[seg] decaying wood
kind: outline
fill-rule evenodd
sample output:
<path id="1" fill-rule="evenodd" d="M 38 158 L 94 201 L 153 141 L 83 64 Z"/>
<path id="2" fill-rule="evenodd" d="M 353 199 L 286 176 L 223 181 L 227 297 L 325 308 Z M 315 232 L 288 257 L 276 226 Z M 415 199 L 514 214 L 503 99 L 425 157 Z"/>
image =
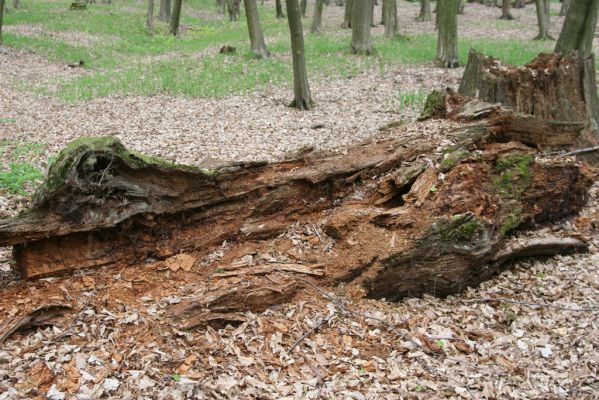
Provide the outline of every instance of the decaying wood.
<path id="1" fill-rule="evenodd" d="M 72 310 L 71 306 L 63 304 L 46 304 L 48 305 L 41 306 L 33 310 L 25 315 L 15 319 L 7 319 L 0 328 L 0 344 L 1 344 L 12 335 L 19 330 L 35 327 L 53 325 L 58 321 L 62 319 L 65 313 Z"/>
<path id="2" fill-rule="evenodd" d="M 471 50 L 468 63 L 459 90 L 462 95 L 472 96 L 488 103 L 498 103 L 514 110 L 529 117 L 518 121 L 525 123 L 524 134 L 533 133 L 543 135 L 548 125 L 565 130 L 563 140 L 572 143 L 573 137 L 577 147 L 589 147 L 599 145 L 599 100 L 597 96 L 595 63 L 594 56 L 583 58 L 574 53 L 568 56 L 563 56 L 556 54 L 542 54 L 525 66 L 517 67 L 503 64 L 499 61 Z M 599 157 L 594 155 L 587 158 L 592 162 L 599 163 Z M 551 138 L 542 146 L 550 148 L 553 144 Z"/>
<path id="3" fill-rule="evenodd" d="M 443 296 L 480 283 L 499 271 L 513 257 L 587 250 L 584 243 L 565 239 L 535 242 L 515 248 L 508 236 L 517 229 L 529 229 L 577 214 L 586 201 L 587 191 L 596 176 L 593 169 L 571 157 L 542 153 L 548 147 L 567 151 L 585 130 L 579 122 L 542 121 L 505 108 L 448 92 L 437 96 L 443 106 L 433 108 L 448 118 L 465 122 L 441 139 L 401 139 L 401 134 L 351 148 L 344 154 L 307 152 L 277 163 L 237 163 L 198 169 L 170 164 L 129 151 L 113 138 L 82 139 L 70 145 L 56 160 L 33 208 L 14 219 L 0 220 L 0 246 L 13 245 L 16 264 L 24 277 L 31 278 L 104 265 L 144 264 L 148 258 L 162 260 L 173 273 L 193 274 L 203 290 L 171 307 L 168 316 L 182 328 L 242 322 L 246 311 L 259 312 L 271 305 L 287 302 L 304 288 L 303 282 L 311 280 L 326 288 L 342 284 L 349 295 L 394 299 L 427 293 Z M 225 241 L 229 252 L 215 265 L 201 261 L 221 246 Z M 276 260 L 259 258 L 262 253 L 277 254 Z"/>

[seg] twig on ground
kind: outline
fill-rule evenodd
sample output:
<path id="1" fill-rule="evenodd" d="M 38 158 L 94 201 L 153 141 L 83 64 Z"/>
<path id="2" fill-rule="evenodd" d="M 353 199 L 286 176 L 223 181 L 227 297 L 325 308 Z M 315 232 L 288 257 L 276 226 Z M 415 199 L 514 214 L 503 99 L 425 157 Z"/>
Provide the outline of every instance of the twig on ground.
<path id="1" fill-rule="evenodd" d="M 288 353 L 292 352 L 300 343 L 308 337 L 314 332 L 318 330 L 323 325 L 329 321 L 336 314 L 332 314 L 324 318 L 317 324 L 309 330 L 304 333 L 301 337 L 296 340 L 290 348 L 289 347 Z"/>

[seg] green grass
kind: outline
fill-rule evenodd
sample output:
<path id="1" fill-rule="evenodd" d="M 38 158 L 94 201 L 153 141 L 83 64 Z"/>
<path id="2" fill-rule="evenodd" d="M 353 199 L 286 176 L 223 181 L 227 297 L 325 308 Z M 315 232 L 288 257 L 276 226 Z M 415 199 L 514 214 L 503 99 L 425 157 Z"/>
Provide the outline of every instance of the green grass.
<path id="1" fill-rule="evenodd" d="M 26 194 L 27 189 L 32 190 L 45 177 L 41 169 L 26 160 L 39 155 L 47 149 L 45 145 L 37 143 L 22 143 L 10 141 L 0 141 L 0 154 L 2 154 L 2 158 L 0 162 L 0 190 L 6 190 L 11 193 Z"/>
<path id="2" fill-rule="evenodd" d="M 145 31 L 145 2 L 130 0 L 119 0 L 112 5 L 92 4 L 84 11 L 68 11 L 70 1 L 29 1 L 23 3 L 23 8 L 8 13 L 5 18 L 5 25 L 39 25 L 50 31 L 67 32 L 81 32 L 90 39 L 83 45 L 72 45 L 51 36 L 31 37 L 7 33 L 4 41 L 9 46 L 32 49 L 52 59 L 67 63 L 83 60 L 89 73 L 67 81 L 38 83 L 34 90 L 57 97 L 72 103 L 108 95 L 148 95 L 164 93 L 194 97 L 221 97 L 236 94 L 242 94 L 292 81 L 289 37 L 286 19 L 276 19 L 273 7 L 261 7 L 260 12 L 265 36 L 270 39 L 268 45 L 273 57 L 267 60 L 256 60 L 250 56 L 247 29 L 243 15 L 238 22 L 230 22 L 225 18 L 217 15 L 213 0 L 189 0 L 185 2 L 181 23 L 184 33 L 181 37 L 175 38 L 168 34 L 168 24 L 155 20 L 157 34 L 151 38 Z M 409 65 L 433 64 L 436 48 L 436 35 L 420 35 L 388 39 L 381 37 L 374 37 L 376 55 L 369 57 L 354 56 L 349 53 L 350 30 L 342 30 L 333 34 L 317 35 L 306 34 L 305 42 L 307 66 L 310 79 L 337 79 L 351 77 L 370 69 L 377 69 L 382 73 L 398 64 Z M 529 40 L 515 41 L 494 41 L 483 39 L 461 39 L 459 45 L 460 59 L 465 64 L 469 47 L 496 57 L 507 63 L 520 65 L 529 61 L 542 51 L 551 51 L 553 43 Z M 236 54 L 225 56 L 217 54 L 221 45 L 230 45 L 237 48 Z M 406 97 L 403 102 L 420 101 Z M 309 17 L 303 25 L 308 25 Z"/>

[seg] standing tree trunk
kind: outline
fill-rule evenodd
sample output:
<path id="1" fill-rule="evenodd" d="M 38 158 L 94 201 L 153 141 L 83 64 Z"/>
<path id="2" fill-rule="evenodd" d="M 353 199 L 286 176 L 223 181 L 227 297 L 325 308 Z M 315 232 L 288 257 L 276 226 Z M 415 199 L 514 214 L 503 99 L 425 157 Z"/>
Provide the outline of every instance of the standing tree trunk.
<path id="1" fill-rule="evenodd" d="M 363 54 L 370 55 L 372 52 L 372 43 L 370 34 L 372 17 L 372 0 L 353 0 L 351 25 L 352 29 L 352 34 L 351 51 L 355 54 Z"/>
<path id="2" fill-rule="evenodd" d="M 304 41 L 301 19 L 301 11 L 297 0 L 286 0 L 287 14 L 290 32 L 293 64 L 294 88 L 294 99 L 290 105 L 301 110 L 310 110 L 313 106 L 313 102 L 308 81 L 305 62 Z"/>
<path id="3" fill-rule="evenodd" d="M 160 21 L 167 22 L 165 21 L 170 21 L 171 17 L 171 0 L 160 0 L 160 4 L 159 15 L 158 17 Z"/>
<path id="4" fill-rule="evenodd" d="M 398 29 L 397 18 L 397 4 L 396 0 L 383 0 L 383 9 L 385 10 L 383 14 L 384 18 L 383 22 L 385 27 L 385 37 L 389 38 L 396 37 Z"/>
<path id="5" fill-rule="evenodd" d="M 13 7 L 16 9 L 18 9 L 20 5 L 20 0 L 13 0 Z"/>
<path id="6" fill-rule="evenodd" d="M 351 28 L 351 24 L 352 12 L 354 0 L 346 0 L 344 12 L 344 21 L 341 27 L 347 29 Z"/>
<path id="7" fill-rule="evenodd" d="M 147 30 L 149 35 L 154 35 L 154 25 L 153 21 L 154 9 L 154 0 L 148 0 L 147 20 L 146 23 Z"/>
<path id="8" fill-rule="evenodd" d="M 420 0 L 420 12 L 418 18 L 417 16 L 417 21 L 430 21 L 432 20 L 431 7 L 431 0 Z"/>
<path id="9" fill-rule="evenodd" d="M 284 12 L 283 11 L 281 0 L 277 0 L 275 1 L 276 7 L 276 17 L 279 18 L 284 18 L 285 16 Z"/>
<path id="10" fill-rule="evenodd" d="M 437 7 L 438 34 L 437 53 L 437 61 L 443 68 L 455 68 L 459 66 L 458 51 L 458 36 L 457 15 L 459 4 L 459 0 L 444 0 L 438 2 Z"/>
<path id="11" fill-rule="evenodd" d="M 569 52 L 575 50 L 583 57 L 589 56 L 592 51 L 592 44 L 597 21 L 599 5 L 599 0 L 578 0 L 571 3 L 561 32 L 556 45 L 555 52 L 565 55 Z"/>
<path id="12" fill-rule="evenodd" d="M 516 0 L 514 4 L 514 8 L 521 9 L 519 8 L 524 8 L 526 4 L 525 0 Z"/>
<path id="13" fill-rule="evenodd" d="M 240 11 L 240 0 L 226 0 L 229 14 L 229 17 L 230 21 L 237 21 Z"/>
<path id="14" fill-rule="evenodd" d="M 321 31 L 322 21 L 322 17 L 324 5 L 324 0 L 316 0 L 315 5 L 314 15 L 312 25 L 310 31 L 312 33 L 318 33 Z"/>
<path id="15" fill-rule="evenodd" d="M 465 6 L 463 0 L 460 0 L 459 3 L 458 9 L 458 13 L 459 15 L 463 15 L 464 13 L 464 8 Z"/>
<path id="16" fill-rule="evenodd" d="M 264 39 L 257 7 L 256 0 L 244 0 L 245 10 L 251 45 L 251 49 L 254 55 L 258 58 L 268 58 L 269 54 Z"/>
<path id="17" fill-rule="evenodd" d="M 3 35 L 2 33 L 3 19 L 5 4 L 5 0 L 0 0 L 0 54 L 5 53 L 5 50 L 3 46 Z"/>
<path id="18" fill-rule="evenodd" d="M 219 14 L 224 15 L 225 13 L 226 4 L 226 0 L 217 0 L 216 2 L 216 6 L 217 4 Z"/>
<path id="19" fill-rule="evenodd" d="M 174 0 L 174 6 L 173 8 L 171 22 L 170 27 L 170 31 L 173 35 L 178 36 L 180 18 L 182 5 L 182 0 Z"/>
<path id="20" fill-rule="evenodd" d="M 306 16 L 307 8 L 307 0 L 300 0 L 301 16 L 301 17 L 305 17 Z"/>
<path id="21" fill-rule="evenodd" d="M 511 0 L 503 0 L 502 7 L 502 14 L 500 18 L 500 19 L 507 20 L 512 20 L 514 19 L 510 12 Z"/>
<path id="22" fill-rule="evenodd" d="M 549 34 L 550 18 L 549 10 L 550 12 L 550 5 L 549 0 L 535 0 L 536 5 L 537 17 L 539 29 L 539 34 L 533 39 L 538 40 L 551 39 Z"/>
<path id="23" fill-rule="evenodd" d="M 560 10 L 560 16 L 566 16 L 570 6 L 572 4 L 572 0 L 563 0 L 562 3 Z"/>

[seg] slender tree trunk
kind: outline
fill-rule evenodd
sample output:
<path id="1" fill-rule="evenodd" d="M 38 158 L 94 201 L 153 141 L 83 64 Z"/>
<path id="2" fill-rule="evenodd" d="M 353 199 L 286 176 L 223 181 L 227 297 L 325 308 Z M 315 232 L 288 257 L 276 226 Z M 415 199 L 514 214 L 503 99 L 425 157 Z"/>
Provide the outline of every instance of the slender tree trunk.
<path id="1" fill-rule="evenodd" d="M 459 15 L 463 15 L 464 13 L 464 6 L 465 8 L 463 0 L 460 0 L 459 3 L 458 9 L 458 13 Z"/>
<path id="2" fill-rule="evenodd" d="M 16 10 L 17 9 L 20 7 L 20 0 L 13 0 L 13 6 Z"/>
<path id="3" fill-rule="evenodd" d="M 344 21 L 341 27 L 347 29 L 351 28 L 351 22 L 353 5 L 355 0 L 346 0 L 344 14 Z"/>
<path id="4" fill-rule="evenodd" d="M 153 21 L 154 11 L 154 0 L 148 0 L 147 20 L 146 23 L 147 30 L 150 35 L 154 35 L 154 25 Z"/>
<path id="5" fill-rule="evenodd" d="M 322 21 L 322 17 L 324 5 L 324 0 L 316 0 L 315 3 L 315 7 L 313 20 L 310 32 L 313 33 L 318 33 L 321 31 Z"/>
<path id="6" fill-rule="evenodd" d="M 353 6 L 351 23 L 352 29 L 352 40 L 351 47 L 352 53 L 370 55 L 372 52 L 372 44 L 370 30 L 371 32 L 372 10 L 372 0 L 353 0 Z"/>
<path id="7" fill-rule="evenodd" d="M 430 21 L 432 20 L 431 7 L 431 0 L 420 0 L 420 13 L 418 17 L 417 18 L 418 21 Z"/>
<path id="8" fill-rule="evenodd" d="M 283 11 L 281 0 L 277 0 L 275 1 L 276 5 L 276 17 L 279 18 L 284 18 L 285 16 L 284 12 Z"/>
<path id="9" fill-rule="evenodd" d="M 570 6 L 572 4 L 572 0 L 563 0 L 562 3 L 560 10 L 560 16 L 566 16 Z"/>
<path id="10" fill-rule="evenodd" d="M 561 32 L 556 45 L 555 52 L 564 55 L 574 50 L 578 51 L 580 56 L 587 57 L 592 51 L 592 45 L 598 16 L 599 0 L 575 0 L 570 6 Z"/>
<path id="11" fill-rule="evenodd" d="M 549 10 L 549 0 L 535 0 L 537 15 L 538 24 L 539 30 L 539 34 L 533 39 L 539 40 L 550 39 L 549 32 L 550 21 Z"/>
<path id="12" fill-rule="evenodd" d="M 511 4 L 511 0 L 503 0 L 502 7 L 502 14 L 500 18 L 500 19 L 507 20 L 512 20 L 514 19 L 510 11 Z"/>
<path id="13" fill-rule="evenodd" d="M 217 0 L 216 2 L 216 6 L 217 4 L 219 14 L 224 15 L 225 13 L 226 4 L 226 0 Z"/>
<path id="14" fill-rule="evenodd" d="M 3 45 L 3 35 L 2 33 L 3 19 L 5 4 L 5 0 L 0 0 L 0 54 L 4 53 L 5 51 Z"/>
<path id="15" fill-rule="evenodd" d="M 182 4 L 182 0 L 174 0 L 174 5 L 172 13 L 171 23 L 170 26 L 170 31 L 173 35 L 177 36 L 178 35 L 180 19 Z"/>
<path id="16" fill-rule="evenodd" d="M 521 9 L 519 8 L 524 8 L 526 4 L 525 1 L 526 0 L 516 0 L 514 4 L 514 8 Z"/>
<path id="17" fill-rule="evenodd" d="M 383 15 L 384 15 L 385 37 L 389 38 L 396 37 L 398 29 L 397 16 L 397 4 L 396 0 L 383 0 L 383 9 L 386 10 Z"/>
<path id="18" fill-rule="evenodd" d="M 226 0 L 229 14 L 229 17 L 230 21 L 237 21 L 240 11 L 240 0 Z"/>
<path id="19" fill-rule="evenodd" d="M 307 0 L 300 0 L 301 16 L 301 17 L 305 17 L 306 16 L 307 8 Z"/>
<path id="20" fill-rule="evenodd" d="M 251 49 L 254 55 L 258 58 L 269 58 L 269 53 L 265 43 L 258 11 L 256 0 L 244 0 L 244 4 L 251 45 Z"/>
<path id="21" fill-rule="evenodd" d="M 160 21 L 170 21 L 171 17 L 171 0 L 160 0 L 160 4 L 159 15 L 158 17 Z"/>
<path id="22" fill-rule="evenodd" d="M 458 36 L 457 15 L 459 4 L 459 0 L 443 0 L 438 2 L 437 7 L 438 34 L 437 53 L 437 61 L 442 67 L 449 68 L 454 68 L 459 66 L 458 51 Z"/>
<path id="23" fill-rule="evenodd" d="M 310 110 L 313 106 L 313 102 L 307 76 L 307 72 L 305 63 L 304 40 L 301 19 L 301 11 L 297 0 L 286 0 L 286 8 L 290 32 L 293 64 L 294 88 L 294 99 L 290 106 L 303 110 Z"/>

